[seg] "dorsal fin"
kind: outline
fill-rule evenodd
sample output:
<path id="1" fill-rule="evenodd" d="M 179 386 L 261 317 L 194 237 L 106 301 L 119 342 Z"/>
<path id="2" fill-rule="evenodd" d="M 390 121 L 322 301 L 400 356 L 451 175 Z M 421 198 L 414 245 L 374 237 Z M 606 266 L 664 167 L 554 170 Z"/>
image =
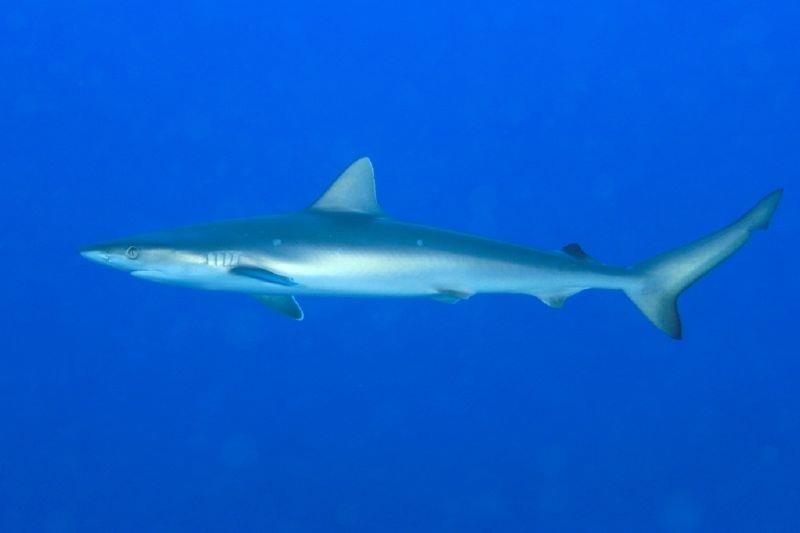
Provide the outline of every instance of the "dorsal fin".
<path id="1" fill-rule="evenodd" d="M 319 199 L 310 206 L 311 210 L 346 212 L 350 212 L 373 215 L 380 215 L 381 211 L 376 196 L 373 168 L 369 159 L 364 157 L 351 164 L 333 183 Z"/>

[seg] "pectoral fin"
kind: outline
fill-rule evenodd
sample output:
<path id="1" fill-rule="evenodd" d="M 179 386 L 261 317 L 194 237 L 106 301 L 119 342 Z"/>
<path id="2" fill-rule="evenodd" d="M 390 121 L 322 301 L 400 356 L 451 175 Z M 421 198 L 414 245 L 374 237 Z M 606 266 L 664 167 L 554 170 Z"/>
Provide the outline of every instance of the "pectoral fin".
<path id="1" fill-rule="evenodd" d="M 294 286 L 298 284 L 293 279 L 270 271 L 259 267 L 243 266 L 238 266 L 231 269 L 229 272 L 234 275 L 247 277 L 274 284 L 284 286 Z"/>
<path id="2" fill-rule="evenodd" d="M 304 319 L 304 313 L 294 297 L 290 295 L 254 295 L 255 300 L 256 299 L 264 305 L 288 317 L 299 321 Z"/>

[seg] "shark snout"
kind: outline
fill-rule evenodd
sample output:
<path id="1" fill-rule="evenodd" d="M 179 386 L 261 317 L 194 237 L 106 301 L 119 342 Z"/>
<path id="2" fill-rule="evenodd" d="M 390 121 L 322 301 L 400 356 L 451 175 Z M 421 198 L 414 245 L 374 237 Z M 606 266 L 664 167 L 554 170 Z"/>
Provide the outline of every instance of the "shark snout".
<path id="1" fill-rule="evenodd" d="M 80 250 L 79 252 L 81 256 L 92 261 L 100 263 L 108 263 L 110 259 L 110 255 L 104 251 L 89 247 Z"/>

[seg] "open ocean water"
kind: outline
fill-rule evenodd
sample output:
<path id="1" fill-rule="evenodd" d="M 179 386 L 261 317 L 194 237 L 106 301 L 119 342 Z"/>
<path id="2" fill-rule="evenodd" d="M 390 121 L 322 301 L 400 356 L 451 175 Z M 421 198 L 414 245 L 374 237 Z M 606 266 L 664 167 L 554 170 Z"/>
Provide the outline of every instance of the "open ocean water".
<path id="1" fill-rule="evenodd" d="M 0 532 L 16 532 L 391 531 L 472 532 L 800 532 L 800 352 L 797 348 L 800 132 L 800 5 L 796 2 L 603 2 L 190 2 L 12 1 L 0 6 L 0 266 L 3 283 L 0 362 Z M 768 232 L 759 232 L 738 254 L 687 291 L 680 301 L 686 339 L 676 343 L 651 326 L 621 293 L 587 290 L 556 311 L 527 296 L 480 296 L 451 307 L 427 300 L 303 298 L 306 320 L 295 324 L 242 295 L 196 291 L 149 283 L 86 262 L 76 251 L 91 242 L 186 224 L 301 209 L 315 199 L 347 164 L 363 154 L 373 158 L 381 207 L 392 216 L 551 250 L 576 241 L 600 261 L 627 266 L 708 233 L 732 221 L 766 193 L 783 185 L 787 192 Z"/>

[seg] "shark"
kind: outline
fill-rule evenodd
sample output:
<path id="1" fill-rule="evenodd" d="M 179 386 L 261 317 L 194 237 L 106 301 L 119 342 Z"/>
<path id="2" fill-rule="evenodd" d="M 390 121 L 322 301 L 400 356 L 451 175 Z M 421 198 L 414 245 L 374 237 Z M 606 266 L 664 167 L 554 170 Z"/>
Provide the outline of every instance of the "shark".
<path id="1" fill-rule="evenodd" d="M 541 250 L 433 227 L 400 221 L 384 214 L 377 200 L 373 166 L 367 157 L 353 162 L 312 205 L 298 212 L 196 225 L 119 239 L 82 248 L 79 252 L 88 259 L 129 273 L 136 278 L 201 289 L 231 291 L 249 295 L 275 311 L 298 321 L 305 317 L 296 297 L 307 295 L 337 296 L 422 297 L 453 304 L 487 292 L 532 295 L 553 308 L 560 308 L 569 297 L 587 289 L 621 290 L 656 327 L 676 340 L 683 336 L 677 301 L 681 293 L 743 246 L 754 231 L 767 228 L 783 194 L 782 188 L 771 192 L 735 221 L 721 229 L 695 241 L 629 267 L 611 266 L 594 259 L 578 243 L 570 243 L 559 250 Z"/>

